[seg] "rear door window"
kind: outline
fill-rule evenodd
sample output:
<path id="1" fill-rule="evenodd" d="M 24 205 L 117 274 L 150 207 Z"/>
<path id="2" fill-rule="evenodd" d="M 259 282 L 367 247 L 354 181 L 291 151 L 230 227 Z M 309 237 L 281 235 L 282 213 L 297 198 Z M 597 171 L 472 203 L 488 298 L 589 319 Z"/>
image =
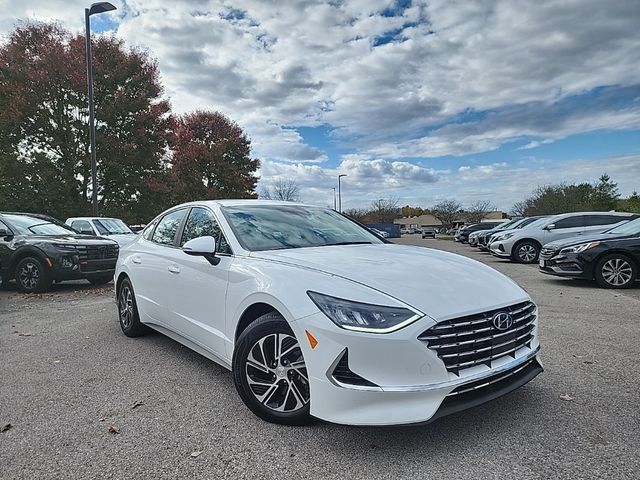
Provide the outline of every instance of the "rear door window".
<path id="1" fill-rule="evenodd" d="M 576 215 L 559 220 L 555 222 L 555 229 L 559 229 L 582 227 L 585 225 L 585 215 Z"/>

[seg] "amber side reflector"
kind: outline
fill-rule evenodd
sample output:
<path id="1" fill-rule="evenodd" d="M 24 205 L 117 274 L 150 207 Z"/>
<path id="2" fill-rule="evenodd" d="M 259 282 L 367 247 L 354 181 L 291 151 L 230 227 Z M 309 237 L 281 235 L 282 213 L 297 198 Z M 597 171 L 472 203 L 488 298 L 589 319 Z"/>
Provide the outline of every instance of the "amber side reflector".
<path id="1" fill-rule="evenodd" d="M 48 265 L 51 269 L 52 266 L 52 263 L 49 257 L 45 257 L 46 259 L 46 261 Z"/>
<path id="2" fill-rule="evenodd" d="M 312 349 L 315 349 L 318 343 L 317 339 L 312 335 L 309 331 L 305 330 L 306 335 L 309 343 Z"/>

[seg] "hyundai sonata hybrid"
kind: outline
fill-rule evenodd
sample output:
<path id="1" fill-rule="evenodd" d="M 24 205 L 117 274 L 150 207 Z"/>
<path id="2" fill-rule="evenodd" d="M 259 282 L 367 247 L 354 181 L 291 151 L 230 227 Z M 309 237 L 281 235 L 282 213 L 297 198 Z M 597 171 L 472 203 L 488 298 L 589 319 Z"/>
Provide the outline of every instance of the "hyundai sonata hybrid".
<path id="1" fill-rule="evenodd" d="M 313 418 L 350 425 L 387 425 L 421 423 L 490 401 L 527 383 L 543 370 L 538 357 L 537 309 L 528 294 L 509 278 L 474 260 L 437 250 L 390 243 L 331 209 L 291 203 L 255 200 L 198 201 L 174 207 L 155 218 L 134 241 L 120 250 L 115 279 L 120 326 L 126 336 L 138 336 L 153 328 L 231 370 L 239 396 L 253 413 L 270 422 L 294 425 L 305 424 Z"/>

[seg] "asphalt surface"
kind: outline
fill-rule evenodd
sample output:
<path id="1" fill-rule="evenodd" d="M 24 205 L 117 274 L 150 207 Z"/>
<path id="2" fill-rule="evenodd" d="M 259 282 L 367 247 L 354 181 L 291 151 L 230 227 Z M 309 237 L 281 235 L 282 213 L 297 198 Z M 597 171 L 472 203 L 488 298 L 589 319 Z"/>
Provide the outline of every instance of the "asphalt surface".
<path id="1" fill-rule="evenodd" d="M 132 340 L 120 333 L 111 288 L 97 289 L 81 284 L 59 285 L 52 294 L 26 296 L 9 289 L 0 292 L 0 428 L 11 423 L 10 429 L 0 433 L 0 478 L 14 479 L 81 478 L 314 478 L 435 478 L 439 479 L 640 478 L 640 376 L 637 357 L 640 352 L 640 287 L 625 291 L 601 290 L 589 283 L 551 278 L 538 273 L 536 267 L 511 264 L 446 240 L 422 240 L 413 235 L 399 241 L 454 251 L 485 262 L 517 280 L 539 304 L 542 357 L 546 371 L 526 386 L 489 404 L 419 427 L 387 428 L 356 428 L 319 423 L 306 427 L 286 427 L 268 424 L 251 415 L 237 395 L 229 372 L 158 333 Z M 108 433 L 111 426 L 119 433 Z"/>

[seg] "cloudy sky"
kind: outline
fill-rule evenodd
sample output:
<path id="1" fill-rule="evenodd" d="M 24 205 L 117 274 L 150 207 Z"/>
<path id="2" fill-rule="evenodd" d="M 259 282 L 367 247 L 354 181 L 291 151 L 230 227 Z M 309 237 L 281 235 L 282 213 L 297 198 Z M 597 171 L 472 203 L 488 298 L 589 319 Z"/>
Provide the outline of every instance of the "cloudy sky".
<path id="1" fill-rule="evenodd" d="M 206 0 L 112 0 L 119 10 L 93 18 L 94 30 L 123 38 L 130 45 L 145 48 L 158 60 L 168 96 L 176 113 L 201 108 L 221 110 L 245 128 L 252 141 L 255 156 L 262 160 L 261 183 L 266 186 L 276 178 L 294 178 L 301 187 L 303 201 L 330 206 L 338 173 L 343 173 L 343 208 L 367 206 L 374 198 L 398 197 L 402 204 L 429 206 L 444 198 L 456 198 L 464 204 L 487 199 L 506 211 L 538 185 L 568 181 L 595 181 L 605 170 L 618 182 L 623 195 L 640 189 L 640 0 L 479 1 L 263 0 L 210 1 Z M 70 30 L 82 30 L 85 2 L 74 0 L 9 0 L 0 0 L 0 34 L 6 35 L 18 19 L 56 19 Z"/>

